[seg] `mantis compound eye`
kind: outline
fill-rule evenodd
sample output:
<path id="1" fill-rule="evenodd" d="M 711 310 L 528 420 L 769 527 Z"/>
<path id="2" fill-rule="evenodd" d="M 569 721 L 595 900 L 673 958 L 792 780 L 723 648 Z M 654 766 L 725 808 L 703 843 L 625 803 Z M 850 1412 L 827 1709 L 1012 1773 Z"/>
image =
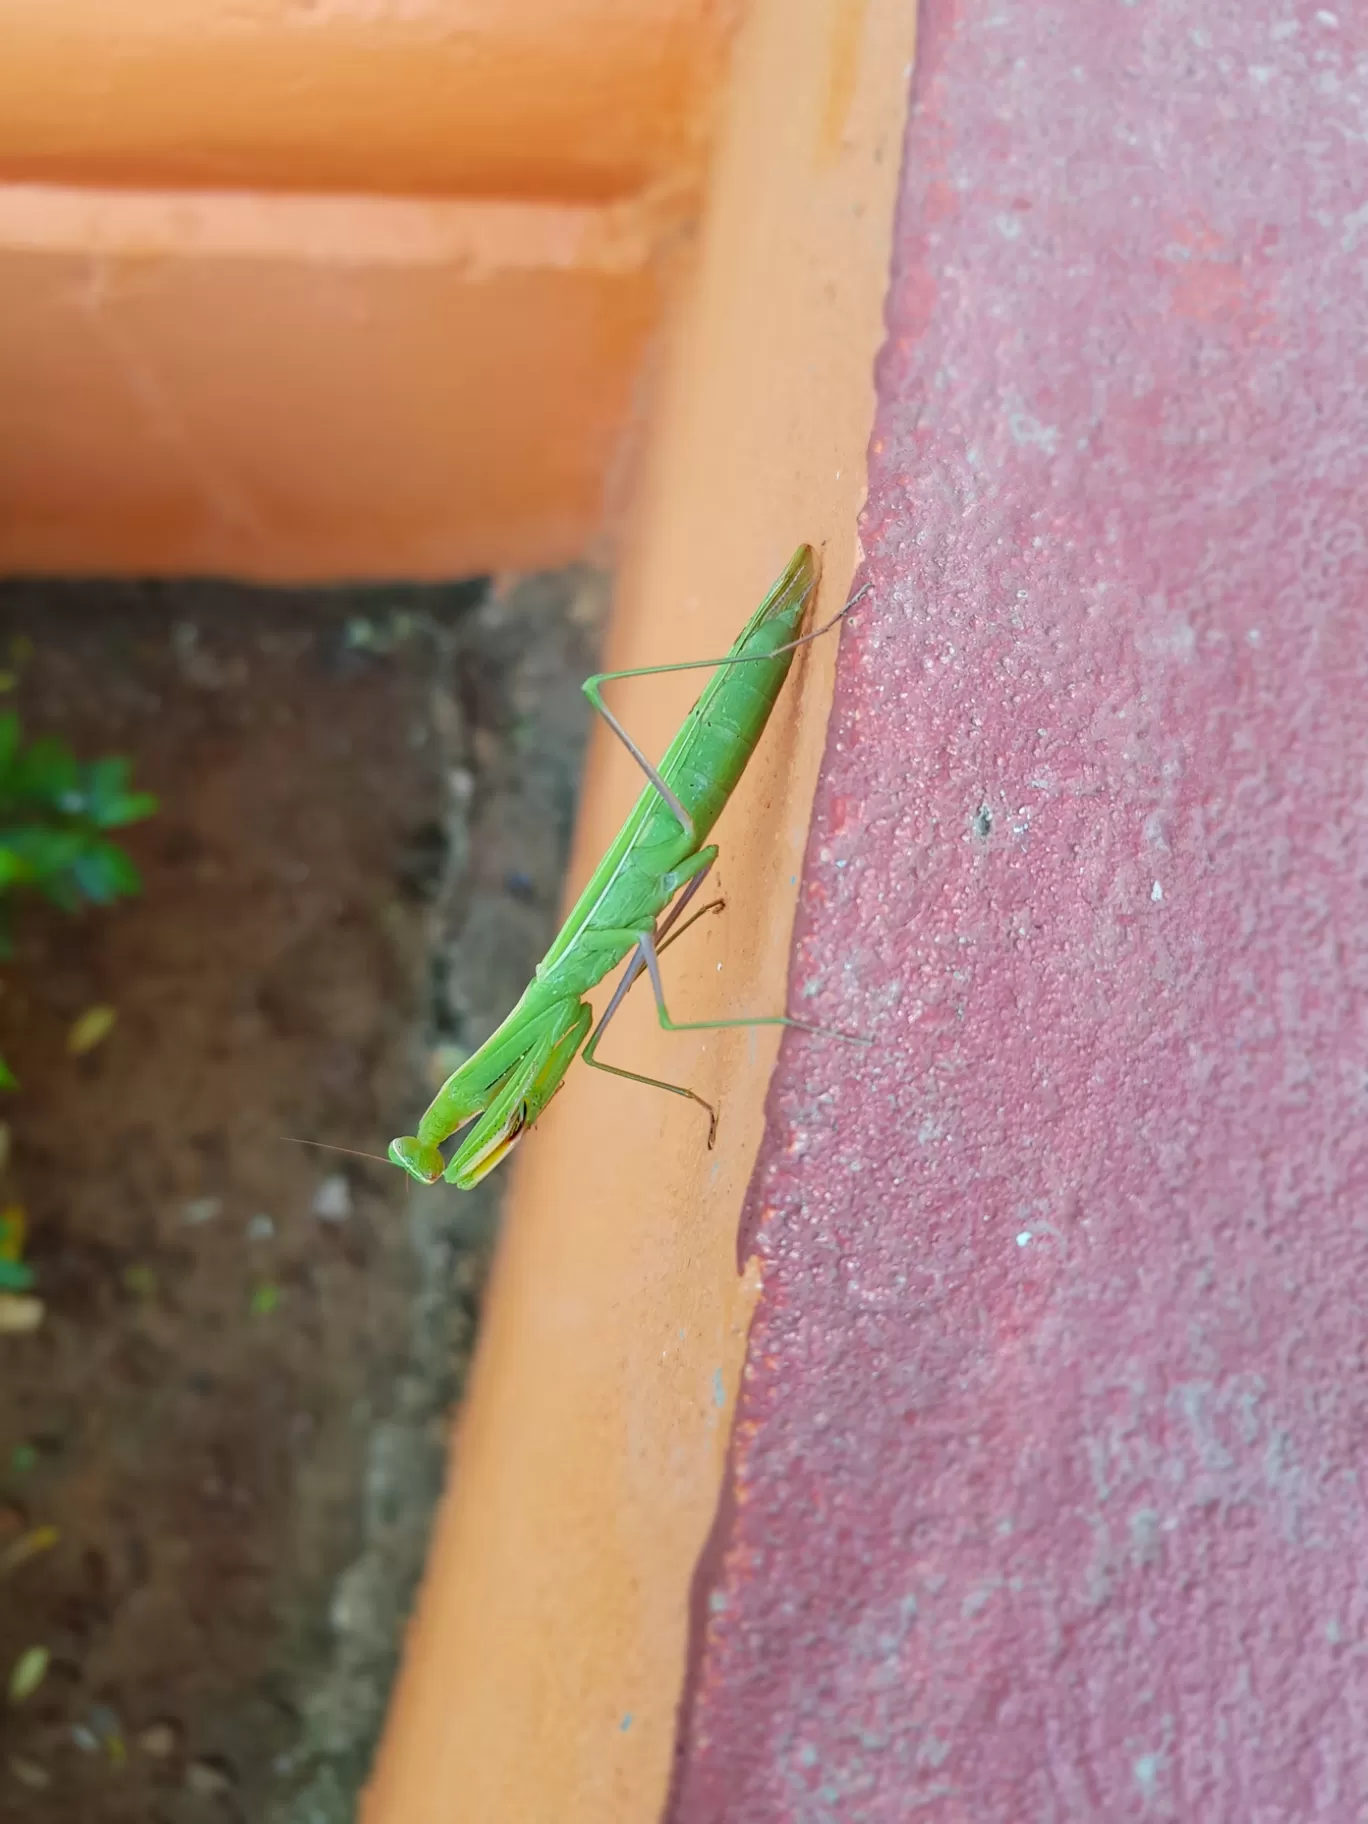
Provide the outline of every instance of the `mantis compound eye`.
<path id="1" fill-rule="evenodd" d="M 437 1147 L 424 1145 L 415 1135 L 392 1139 L 388 1151 L 390 1161 L 400 1166 L 419 1182 L 429 1185 L 438 1182 L 445 1168 L 445 1160 Z"/>

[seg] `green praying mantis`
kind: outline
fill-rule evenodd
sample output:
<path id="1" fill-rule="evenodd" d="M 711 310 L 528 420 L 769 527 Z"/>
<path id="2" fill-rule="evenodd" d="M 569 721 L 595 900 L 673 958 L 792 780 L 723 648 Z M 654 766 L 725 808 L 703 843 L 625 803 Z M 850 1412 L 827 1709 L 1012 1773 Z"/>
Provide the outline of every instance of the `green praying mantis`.
<path id="1" fill-rule="evenodd" d="M 834 627 L 865 591 L 861 590 L 823 627 L 802 637 L 797 633 L 818 578 L 814 551 L 804 543 L 748 620 L 725 658 L 596 674 L 582 686 L 590 702 L 632 754 L 649 781 L 567 918 L 515 1007 L 492 1035 L 446 1080 L 419 1121 L 416 1134 L 392 1140 L 388 1157 L 425 1185 L 441 1179 L 470 1190 L 501 1163 L 554 1097 L 577 1053 L 598 1070 L 690 1099 L 707 1110 L 710 1148 L 716 1135 L 716 1110 L 693 1090 L 603 1062 L 596 1056 L 606 1028 L 634 983 L 645 973 L 652 984 L 660 1027 L 675 1032 L 773 1025 L 825 1033 L 787 1015 L 677 1023 L 667 1011 L 658 954 L 712 905 L 679 922 L 718 857 L 718 847 L 705 841 L 752 756 L 799 646 Z M 656 768 L 602 701 L 602 685 L 632 676 L 717 667 Z M 630 961 L 596 1027 L 586 995 L 627 957 Z M 474 1119 L 473 1129 L 447 1160 L 441 1146 Z"/>

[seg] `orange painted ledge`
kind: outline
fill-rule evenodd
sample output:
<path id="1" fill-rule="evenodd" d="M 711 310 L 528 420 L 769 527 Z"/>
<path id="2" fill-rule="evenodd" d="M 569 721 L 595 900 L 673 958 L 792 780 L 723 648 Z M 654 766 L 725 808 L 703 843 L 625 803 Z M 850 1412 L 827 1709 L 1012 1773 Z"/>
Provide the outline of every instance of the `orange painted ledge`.
<path id="1" fill-rule="evenodd" d="M 646 998 L 625 1007 L 615 1043 L 642 1071 L 689 1082 L 722 1108 L 717 1150 L 710 1155 L 696 1110 L 667 1097 L 578 1070 L 518 1156 L 484 1332 L 417 1617 L 364 1814 L 366 1824 L 623 1824 L 657 1818 L 664 1805 L 687 1662 L 691 1581 L 716 1510 L 758 1283 L 753 1265 L 736 1266 L 738 1214 L 757 1150 L 776 1037 L 762 1032 L 661 1035 Z M 800 539 L 824 549 L 820 614 L 840 606 L 858 562 L 857 538 L 916 10 L 900 0 L 757 0 L 741 30 L 696 263 L 677 312 L 623 565 L 608 663 L 626 667 L 722 651 Z M 783 1005 L 794 902 L 829 700 L 834 641 L 802 654 L 751 768 L 718 827 L 726 917 L 704 921 L 672 955 L 672 1004 L 699 1016 Z M 610 740 L 594 747 L 571 884 L 576 891 L 639 788 L 633 764 Z M 687 676 L 640 681 L 632 722 L 659 750 L 698 689 Z"/>

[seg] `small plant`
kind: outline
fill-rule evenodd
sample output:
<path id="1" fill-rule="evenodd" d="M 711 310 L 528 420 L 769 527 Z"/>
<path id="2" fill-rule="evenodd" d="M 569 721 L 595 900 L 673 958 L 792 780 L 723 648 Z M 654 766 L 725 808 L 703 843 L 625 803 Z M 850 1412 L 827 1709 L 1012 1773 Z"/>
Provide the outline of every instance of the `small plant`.
<path id="1" fill-rule="evenodd" d="M 46 736 L 24 746 L 18 715 L 10 711 L 0 715 L 0 959 L 12 954 L 12 903 L 16 888 L 33 890 L 68 912 L 87 904 L 103 905 L 138 892 L 142 882 L 131 857 L 105 833 L 148 817 L 158 806 L 154 796 L 130 789 L 131 763 L 116 756 L 80 763 L 60 741 Z M 0 1087 L 15 1087 L 15 1078 L 0 1058 Z"/>

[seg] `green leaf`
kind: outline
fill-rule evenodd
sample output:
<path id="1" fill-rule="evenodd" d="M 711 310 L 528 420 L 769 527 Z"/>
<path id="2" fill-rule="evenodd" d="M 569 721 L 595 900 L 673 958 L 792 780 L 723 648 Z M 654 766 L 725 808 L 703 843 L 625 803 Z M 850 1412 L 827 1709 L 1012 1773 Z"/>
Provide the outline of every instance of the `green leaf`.
<path id="1" fill-rule="evenodd" d="M 131 769 L 130 761 L 121 757 L 105 757 L 90 764 L 85 770 L 83 797 L 86 809 L 93 822 L 102 827 L 108 827 L 110 813 L 127 795 L 127 787 Z"/>
<path id="2" fill-rule="evenodd" d="M 141 877 L 130 856 L 101 833 L 145 819 L 159 809 L 155 795 L 131 789 L 131 762 L 123 756 L 105 756 L 81 766 L 60 739 L 45 736 L 24 747 L 20 719 L 13 710 L 0 711 L 0 960 L 11 957 L 8 906 L 13 889 L 29 887 L 63 909 L 75 913 L 86 903 L 104 905 L 141 891 Z M 0 1061 L 0 1089 L 17 1086 Z"/>
<path id="3" fill-rule="evenodd" d="M 103 841 L 94 841 L 75 861 L 71 870 L 75 883 L 84 897 L 94 904 L 107 904 L 120 897 L 137 894 L 141 888 L 141 878 L 135 865 L 127 854 L 115 844 Z"/>
<path id="4" fill-rule="evenodd" d="M 37 891 L 65 912 L 74 913 L 80 909 L 82 902 L 81 895 L 73 880 L 66 874 L 61 874 L 38 880 L 34 884 Z"/>
<path id="5" fill-rule="evenodd" d="M 20 735 L 20 724 L 18 714 L 10 709 L 0 716 L 0 781 L 10 771 L 19 747 Z"/>
<path id="6" fill-rule="evenodd" d="M 18 864 L 27 869 L 27 875 L 18 876 L 40 881 L 69 872 L 90 839 L 68 828 L 31 823 L 12 827 L 0 834 L 0 848 Z"/>
<path id="7" fill-rule="evenodd" d="M 125 793 L 108 806 L 97 820 L 103 828 L 122 827 L 150 816 L 159 809 L 159 800 L 153 793 Z"/>
<path id="8" fill-rule="evenodd" d="M 62 743 L 50 737 L 35 740 L 19 757 L 13 770 L 12 787 L 19 795 L 59 809 L 79 809 L 83 801 L 79 768 L 74 757 Z"/>
<path id="9" fill-rule="evenodd" d="M 9 845 L 5 835 L 0 835 L 0 891 L 9 886 L 33 880 L 35 873 L 33 865 Z"/>

